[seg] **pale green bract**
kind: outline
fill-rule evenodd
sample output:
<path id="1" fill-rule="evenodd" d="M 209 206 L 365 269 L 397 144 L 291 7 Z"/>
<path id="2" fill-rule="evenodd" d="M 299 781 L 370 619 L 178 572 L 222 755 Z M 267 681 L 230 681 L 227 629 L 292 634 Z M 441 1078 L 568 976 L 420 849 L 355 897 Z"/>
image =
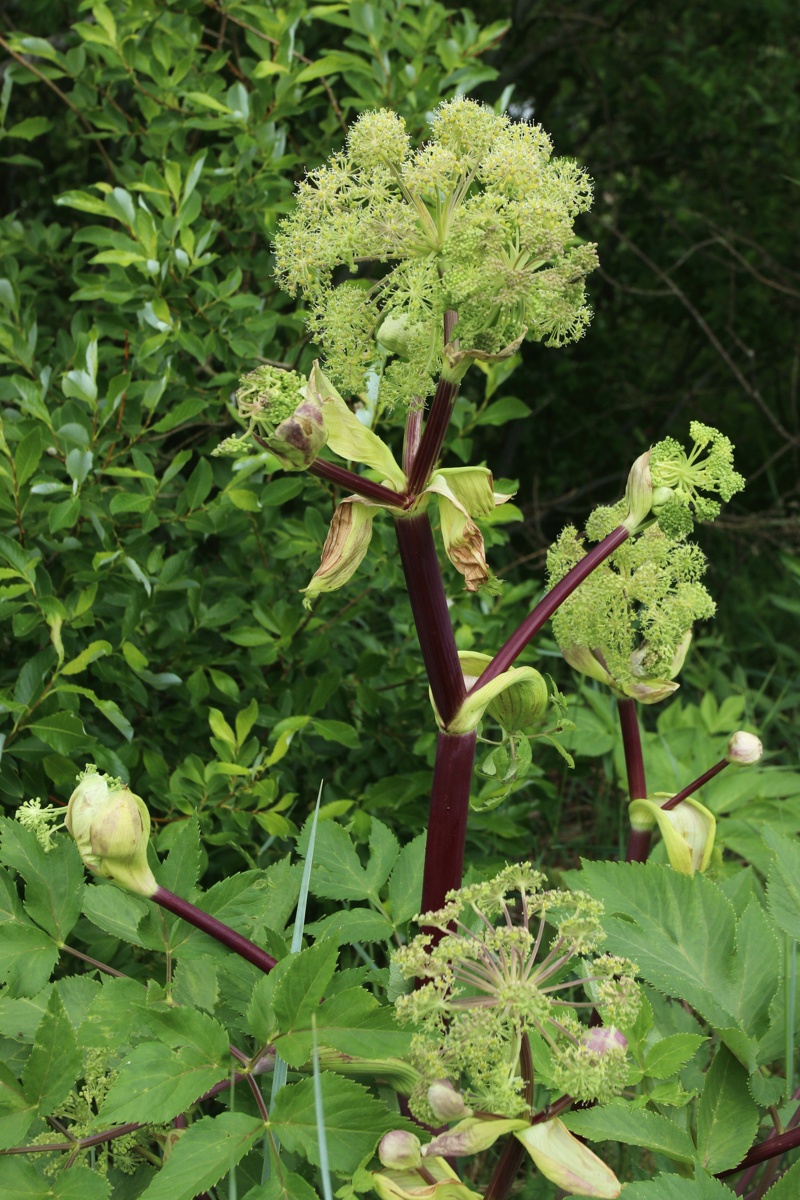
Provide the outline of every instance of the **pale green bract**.
<path id="1" fill-rule="evenodd" d="M 326 351 L 326 368 L 342 389 L 362 391 L 366 375 L 388 351 L 397 355 L 383 372 L 382 397 L 386 402 L 419 400 L 429 394 L 443 365 L 443 314 L 450 308 L 459 313 L 455 333 L 462 348 L 496 354 L 522 336 L 556 347 L 580 337 L 592 316 L 583 291 L 585 277 L 596 265 L 595 246 L 575 242 L 573 219 L 591 205 L 591 184 L 583 169 L 568 159 L 553 159 L 550 138 L 537 124 L 515 123 L 486 106 L 461 97 L 438 106 L 431 119 L 432 140 L 413 152 L 402 118 L 388 109 L 363 114 L 349 132 L 346 148 L 298 186 L 296 210 L 281 224 L 275 239 L 276 274 L 282 286 L 293 295 L 301 291 L 309 304 L 311 329 Z M 360 278 L 337 282 L 334 275 L 343 266 Z"/>

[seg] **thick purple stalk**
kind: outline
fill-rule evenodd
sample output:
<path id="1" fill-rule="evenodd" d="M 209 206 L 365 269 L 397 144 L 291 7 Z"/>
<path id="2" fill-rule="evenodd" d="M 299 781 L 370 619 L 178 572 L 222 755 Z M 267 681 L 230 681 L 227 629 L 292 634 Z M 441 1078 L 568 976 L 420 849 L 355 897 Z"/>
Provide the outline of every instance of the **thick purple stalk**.
<path id="1" fill-rule="evenodd" d="M 428 516 L 423 514 L 396 519 L 395 526 L 401 560 L 418 638 L 434 701 L 444 724 L 453 718 L 465 695 L 464 682 L 452 628 L 438 557 Z"/>
<path id="2" fill-rule="evenodd" d="M 470 691 L 472 692 L 499 676 L 511 667 L 520 653 L 558 608 L 589 575 L 602 562 L 630 536 L 628 530 L 620 525 L 595 546 L 550 590 L 498 652 Z"/>
<path id="3" fill-rule="evenodd" d="M 727 759 L 723 759 L 718 762 L 685 788 L 662 805 L 662 810 L 667 811 L 673 809 L 681 802 L 686 799 L 699 789 L 723 770 L 729 763 Z"/>
<path id="4" fill-rule="evenodd" d="M 437 744 L 427 837 L 421 905 L 421 913 L 438 910 L 443 906 L 448 892 L 461 886 L 470 789 L 477 736 L 475 732 L 453 735 L 440 732 Z"/>
<path id="5" fill-rule="evenodd" d="M 408 490 L 411 495 L 416 495 L 424 488 L 439 457 L 452 414 L 459 388 L 459 384 L 440 379 L 435 392 L 431 407 L 408 478 Z"/>
<path id="6" fill-rule="evenodd" d="M 366 478 L 328 461 L 318 458 L 307 468 L 309 473 L 327 480 L 344 489 L 380 503 L 402 508 L 407 506 L 408 499 L 405 495 L 394 492 Z"/>
<path id="7" fill-rule="evenodd" d="M 630 800 L 646 798 L 647 790 L 641 740 L 636 702 L 632 698 L 618 699 L 618 709 L 623 745 Z M 626 856 L 626 862 L 643 862 L 647 860 L 651 844 L 651 832 L 631 829 Z"/>
<path id="8" fill-rule="evenodd" d="M 407 477 L 417 453 L 419 445 L 422 427 L 423 411 L 421 407 L 408 409 L 406 420 L 403 449 L 403 458 L 402 469 Z"/>
<path id="9" fill-rule="evenodd" d="M 158 886 L 150 899 L 213 938 L 266 973 L 276 965 L 276 960 L 255 944 L 212 916 L 204 912 L 189 902 L 163 888 Z"/>
<path id="10" fill-rule="evenodd" d="M 761 1143 L 751 1148 L 743 1160 L 735 1167 L 717 1174 L 717 1178 L 725 1178 L 731 1175 L 772 1158 L 776 1157 L 800 1146 L 800 1128 L 792 1128 L 783 1133 L 770 1136 Z"/>

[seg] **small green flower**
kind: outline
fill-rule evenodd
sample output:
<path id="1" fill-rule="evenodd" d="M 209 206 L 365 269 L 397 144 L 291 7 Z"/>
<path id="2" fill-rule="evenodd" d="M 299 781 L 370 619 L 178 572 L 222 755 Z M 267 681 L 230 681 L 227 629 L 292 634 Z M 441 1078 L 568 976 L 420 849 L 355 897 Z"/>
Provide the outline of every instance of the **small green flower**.
<path id="1" fill-rule="evenodd" d="M 509 354 L 524 336 L 556 347 L 581 336 L 591 316 L 585 297 L 584 279 L 597 263 L 594 246 L 576 244 L 572 223 L 591 203 L 591 185 L 583 170 L 571 161 L 553 159 L 550 139 L 537 124 L 517 124 L 472 100 L 458 98 L 440 105 L 431 118 L 431 141 L 413 151 L 401 117 L 388 109 L 363 114 L 349 131 L 346 150 L 309 175 L 298 189 L 296 210 L 280 225 L 275 243 L 277 278 L 290 294 L 303 293 L 310 309 L 310 328 L 325 350 L 328 370 L 342 389 L 363 391 L 366 373 L 380 361 L 380 348 L 397 356 L 383 371 L 382 399 L 416 404 L 432 392 L 434 378 L 443 371 L 462 375 L 472 358 Z M 450 362 L 443 343 L 443 314 L 449 309 L 457 310 L 459 347 L 450 347 Z M 335 283 L 335 274 L 344 266 L 359 279 Z"/>
<path id="2" fill-rule="evenodd" d="M 602 906 L 585 894 L 543 889 L 544 877 L 527 863 L 506 867 L 496 878 L 451 892 L 442 910 L 416 918 L 427 930 L 394 953 L 393 962 L 404 976 L 423 981 L 414 991 L 396 999 L 398 1018 L 416 1025 L 410 1057 L 422 1077 L 409 1100 L 414 1114 L 430 1124 L 437 1119 L 429 1094 L 442 1079 L 452 1080 L 470 1107 L 514 1120 L 526 1116 L 518 1061 L 523 1033 L 541 1045 L 540 1062 L 550 1061 L 552 1068 L 537 1067 L 537 1081 L 553 1089 L 567 1079 L 576 1084 L 575 1096 L 584 1100 L 617 1093 L 625 1080 L 617 1055 L 600 1054 L 581 1040 L 587 1031 L 576 1014 L 596 1006 L 616 1027 L 633 1021 L 640 1002 L 633 963 L 594 953 L 603 936 L 600 925 Z M 450 1132 L 463 1134 L 464 1153 L 471 1153 L 484 1132 L 467 1120 Z M 568 1069 L 577 1051 L 581 1076 Z M 584 1001 L 574 997 L 581 989 L 592 998 Z M 430 1152 L 448 1154 L 452 1151 L 437 1145 Z M 432 930 L 442 935 L 436 945 Z"/>

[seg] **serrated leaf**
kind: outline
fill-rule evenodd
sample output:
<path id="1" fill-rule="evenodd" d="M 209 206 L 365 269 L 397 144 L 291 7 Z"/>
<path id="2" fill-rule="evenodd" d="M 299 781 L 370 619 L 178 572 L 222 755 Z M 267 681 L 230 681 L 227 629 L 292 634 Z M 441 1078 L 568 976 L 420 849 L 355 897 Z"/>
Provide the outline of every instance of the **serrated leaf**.
<path id="1" fill-rule="evenodd" d="M 386 940 L 392 936 L 393 925 L 390 920 L 369 907 L 357 907 L 350 909 L 342 909 L 318 921 L 306 926 L 306 931 L 318 940 L 324 937 L 334 938 L 339 945 Z"/>
<path id="2" fill-rule="evenodd" d="M 697 1154 L 699 1164 L 713 1174 L 734 1167 L 740 1162 L 753 1142 L 758 1128 L 759 1116 L 758 1108 L 747 1088 L 747 1072 L 726 1046 L 721 1045 L 707 1074 L 697 1113 Z"/>
<path id="3" fill-rule="evenodd" d="M 375 1058 L 402 1057 L 409 1052 L 412 1033 L 400 1027 L 395 1019 L 393 1006 L 380 1004 L 373 995 L 360 987 L 345 989 L 323 1003 L 315 1015 L 319 1042 L 345 1053 L 358 1057 Z"/>
<path id="4" fill-rule="evenodd" d="M 57 940 L 63 942 L 79 917 L 84 889 L 84 868 L 77 848 L 72 838 L 60 837 L 51 851 L 46 853 L 31 830 L 8 818 L 0 818 L 0 861 L 18 871 L 25 881 L 26 887 L 24 907 L 29 916 Z"/>
<path id="5" fill-rule="evenodd" d="M 78 1044 L 84 1048 L 97 1047 L 118 1050 L 142 1035 L 141 1027 L 135 1029 L 131 1020 L 131 1013 L 146 1002 L 146 988 L 141 984 L 129 978 L 105 977 L 102 984 L 102 991 L 91 1003 L 85 1021 L 78 1032 Z"/>
<path id="6" fill-rule="evenodd" d="M 0 1036 L 28 1043 L 33 1043 L 36 1031 L 44 1015 L 53 985 L 49 984 L 35 996 L 13 998 L 4 993 L 0 998 Z"/>
<path id="7" fill-rule="evenodd" d="M 635 1109 L 623 1101 L 616 1101 L 607 1105 L 579 1112 L 572 1112 L 562 1118 L 564 1124 L 573 1132 L 592 1141 L 613 1141 L 645 1147 L 678 1161 L 688 1163 L 694 1160 L 695 1148 L 690 1136 L 684 1129 L 660 1114 L 640 1109 Z"/>
<path id="8" fill-rule="evenodd" d="M 372 893 L 377 895 L 389 876 L 398 857 L 400 849 L 398 841 L 389 828 L 373 816 L 371 824 L 369 843 L 370 857 L 366 870 L 366 874 Z"/>
<path id="9" fill-rule="evenodd" d="M 205 1010 L 212 1013 L 219 999 L 219 988 L 215 961 L 208 957 L 201 957 L 196 959 L 181 958 L 176 965 L 173 981 L 173 998 L 178 1004 Z"/>
<path id="10" fill-rule="evenodd" d="M 606 914 L 602 921 L 607 936 L 606 949 L 633 959 L 646 980 L 669 995 L 681 997 L 713 1024 L 747 1064 L 754 1058 L 756 1042 L 737 1026 L 737 1016 L 733 1013 L 749 990 L 750 971 L 736 951 L 736 920 L 732 905 L 714 884 L 703 875 L 688 876 L 657 864 L 586 863 L 579 877 L 582 886 L 605 904 Z"/>
<path id="11" fill-rule="evenodd" d="M 272 1007 L 282 1035 L 277 1041 L 280 1053 L 291 1066 L 300 1066 L 307 1060 L 311 1049 L 311 1015 L 315 1012 L 334 973 L 338 956 L 338 947 L 334 940 L 326 940 L 291 956 L 276 985 L 272 995 Z M 289 1041 L 289 1036 L 303 1030 L 302 1036 L 296 1036 Z"/>
<path id="12" fill-rule="evenodd" d="M 13 883 L 5 871 L 0 868 L 0 979 L 8 984 L 7 994 L 14 997 L 35 995 L 40 992 L 49 979 L 59 952 L 55 942 L 26 916 Z"/>
<path id="13" fill-rule="evenodd" d="M 703 1170 L 697 1169 L 694 1180 L 673 1175 L 659 1175 L 655 1180 L 626 1184 L 624 1194 L 625 1200 L 730 1200 L 731 1190 Z"/>
<path id="14" fill-rule="evenodd" d="M 147 1042 L 135 1047 L 122 1062 L 120 1076 L 110 1088 L 97 1119 L 105 1124 L 137 1122 L 166 1122 L 187 1109 L 205 1092 L 227 1074 L 227 1064 L 210 1060 L 194 1046 L 184 1046 L 177 1050 L 170 1050 L 160 1043 Z"/>
<path id="15" fill-rule="evenodd" d="M 778 926 L 791 937 L 800 940 L 800 848 L 796 838 L 788 838 L 765 825 L 763 834 L 764 840 L 775 856 L 769 870 L 767 895 L 770 911 Z"/>
<path id="16" fill-rule="evenodd" d="M 36 1109 L 25 1096 L 22 1088 L 16 1077 L 6 1064 L 0 1061 L 0 1150 L 18 1145 L 26 1134 L 36 1115 Z"/>
<path id="17" fill-rule="evenodd" d="M 423 870 L 427 834 L 424 831 L 403 847 L 390 877 L 388 892 L 392 918 L 396 927 L 403 924 L 420 912 Z"/>
<path id="18" fill-rule="evenodd" d="M 679 1033 L 664 1038 L 649 1049 L 644 1060 L 644 1074 L 653 1078 L 667 1079 L 683 1067 L 693 1056 L 698 1048 L 706 1039 L 699 1035 L 684 1033 Z"/>
<path id="19" fill-rule="evenodd" d="M 344 828 L 334 821 L 321 821 L 317 828 L 311 887 L 313 894 L 325 898 L 345 900 L 358 900 L 371 898 L 371 890 L 367 874 L 361 864 L 350 837 Z"/>
<path id="20" fill-rule="evenodd" d="M 70 1092 L 82 1065 L 82 1056 L 77 1044 L 75 1033 L 58 992 L 54 989 L 50 995 L 44 1016 L 37 1030 L 33 1048 L 23 1071 L 22 1082 L 26 1097 L 43 1116 L 61 1103 Z"/>
<path id="21" fill-rule="evenodd" d="M 796 1162 L 765 1194 L 764 1200 L 795 1200 L 800 1193 L 800 1162 Z"/>
<path id="22" fill-rule="evenodd" d="M 264 1131 L 264 1125 L 261 1120 L 242 1113 L 226 1112 L 216 1117 L 205 1117 L 193 1123 L 180 1138 L 171 1155 L 157 1176 L 142 1194 L 141 1200 L 191 1200 L 197 1194 L 215 1185 L 247 1152 Z"/>
<path id="23" fill-rule="evenodd" d="M 111 885 L 90 885 L 86 887 L 83 902 L 83 913 L 92 923 L 113 936 L 139 946 L 145 945 L 138 932 L 139 925 L 149 911 L 147 905 L 135 896 L 122 890 L 118 886 Z"/>
<path id="24" fill-rule="evenodd" d="M 37 1172 L 31 1164 L 15 1158 L 0 1158 L 0 1193 L 8 1200 L 107 1200 L 110 1195 L 110 1182 L 87 1167 L 74 1166 L 54 1179 L 49 1179 Z"/>
<path id="25" fill-rule="evenodd" d="M 384 1132 L 398 1125 L 397 1114 L 391 1114 L 384 1104 L 376 1100 L 361 1086 L 350 1080 L 330 1074 L 323 1074 L 320 1083 L 325 1114 L 328 1155 L 331 1170 L 351 1173 L 373 1149 Z M 271 1111 L 270 1126 L 288 1150 L 301 1153 L 314 1165 L 320 1166 L 314 1099 L 314 1080 L 305 1079 L 298 1083 L 287 1085 L 279 1093 Z"/>
<path id="26" fill-rule="evenodd" d="M 249 1190 L 242 1200 L 319 1200 L 317 1193 L 311 1185 L 299 1175 L 289 1171 L 283 1166 L 280 1172 L 273 1171 L 269 1180 L 264 1183 Z"/>
<path id="27" fill-rule="evenodd" d="M 200 873 L 200 852 L 199 823 L 195 816 L 186 821 L 174 841 L 165 861 L 161 865 L 157 873 L 159 884 L 177 895 L 186 898 L 192 893 Z"/>
<path id="28" fill-rule="evenodd" d="M 726 1005 L 749 1036 L 760 1038 L 768 1030 L 770 1003 L 779 989 L 781 976 L 781 946 L 775 933 L 773 924 L 759 902 L 754 897 L 748 904 L 736 927 L 737 948 L 735 970 L 731 972 L 730 985 L 725 997 Z"/>

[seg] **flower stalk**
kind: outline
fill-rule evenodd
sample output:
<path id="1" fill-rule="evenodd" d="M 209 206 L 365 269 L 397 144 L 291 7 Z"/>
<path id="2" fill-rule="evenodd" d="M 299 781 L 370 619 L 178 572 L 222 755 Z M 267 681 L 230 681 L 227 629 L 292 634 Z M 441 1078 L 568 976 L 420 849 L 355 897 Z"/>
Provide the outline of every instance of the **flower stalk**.
<path id="1" fill-rule="evenodd" d="M 647 790 L 640 731 L 636 701 L 630 698 L 624 698 L 617 701 L 626 768 L 630 801 L 647 798 Z M 649 854 L 651 843 L 651 831 L 631 829 L 625 862 L 645 862 Z"/>

